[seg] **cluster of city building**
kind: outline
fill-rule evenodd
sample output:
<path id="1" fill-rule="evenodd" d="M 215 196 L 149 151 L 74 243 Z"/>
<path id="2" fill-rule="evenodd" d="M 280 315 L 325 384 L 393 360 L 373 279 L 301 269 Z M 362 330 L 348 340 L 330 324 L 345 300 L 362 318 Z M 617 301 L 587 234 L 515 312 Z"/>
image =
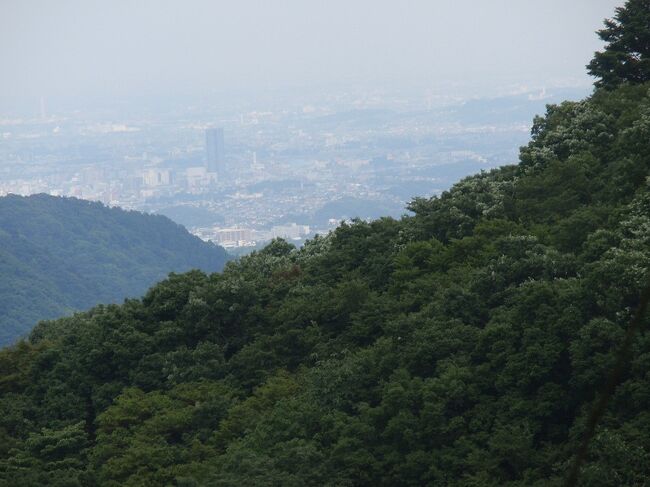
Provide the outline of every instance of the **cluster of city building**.
<path id="1" fill-rule="evenodd" d="M 280 238 L 293 241 L 301 241 L 311 234 L 309 225 L 300 225 L 293 223 L 288 225 L 274 225 L 270 230 L 266 231 L 249 228 L 222 228 L 218 226 L 203 228 L 198 228 L 194 230 L 195 234 L 203 239 L 217 243 L 225 248 L 246 247 L 253 247 L 262 242 L 269 241 L 276 238 Z"/>
<path id="2" fill-rule="evenodd" d="M 105 204 L 166 215 L 200 236 L 227 247 L 253 246 L 275 237 L 299 241 L 317 233 L 326 232 L 347 218 L 373 218 L 383 215 L 400 216 L 411 197 L 435 195 L 463 176 L 517 160 L 518 147 L 528 139 L 528 122 L 548 100 L 540 101 L 521 95 L 497 100 L 454 100 L 436 108 L 430 102 L 404 102 L 403 97 L 374 94 L 364 96 L 337 94 L 306 104 L 297 104 L 292 96 L 272 98 L 262 110 L 245 105 L 181 105 L 160 114 L 120 119 L 119 112 L 98 114 L 75 111 L 56 116 L 42 113 L 40 117 L 0 117 L 0 195 L 46 193 L 101 201 Z"/>

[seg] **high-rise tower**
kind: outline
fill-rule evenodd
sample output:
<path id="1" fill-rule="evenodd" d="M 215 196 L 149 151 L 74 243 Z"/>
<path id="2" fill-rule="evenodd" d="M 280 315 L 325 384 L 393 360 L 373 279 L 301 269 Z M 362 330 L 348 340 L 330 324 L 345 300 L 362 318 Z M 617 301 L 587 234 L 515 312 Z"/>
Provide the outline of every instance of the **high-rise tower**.
<path id="1" fill-rule="evenodd" d="M 211 128 L 206 130 L 206 162 L 208 172 L 217 173 L 220 179 L 224 177 L 226 172 L 224 152 L 224 133 L 223 128 Z"/>

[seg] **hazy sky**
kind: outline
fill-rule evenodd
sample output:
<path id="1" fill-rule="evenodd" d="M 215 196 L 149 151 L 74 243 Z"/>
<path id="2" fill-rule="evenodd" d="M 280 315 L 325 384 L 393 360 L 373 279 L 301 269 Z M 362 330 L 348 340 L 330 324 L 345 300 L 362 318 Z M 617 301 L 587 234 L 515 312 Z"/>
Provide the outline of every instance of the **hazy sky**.
<path id="1" fill-rule="evenodd" d="M 325 0 L 235 0 L 231 1 L 205 0 L 0 0 L 0 90 L 3 97 L 18 97 L 70 95 L 197 93 L 208 90 L 277 88 L 336 83 L 388 83 L 410 85 L 435 85 L 440 79 L 450 82 L 539 79 L 541 84 L 555 78 L 586 78 L 584 66 L 600 44 L 594 32 L 623 0 Z"/>

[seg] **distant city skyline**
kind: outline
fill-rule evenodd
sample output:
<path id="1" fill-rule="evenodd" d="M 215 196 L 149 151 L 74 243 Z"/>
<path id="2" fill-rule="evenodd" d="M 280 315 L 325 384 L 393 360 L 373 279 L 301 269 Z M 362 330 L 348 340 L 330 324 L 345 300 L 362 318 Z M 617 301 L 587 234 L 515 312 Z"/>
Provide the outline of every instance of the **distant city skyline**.
<path id="1" fill-rule="evenodd" d="M 108 2 L 89 0 L 3 0 L 0 11 L 0 195 L 45 193 L 101 201 L 108 205 L 165 214 L 203 238 L 247 246 L 280 234 L 296 240 L 334 228 L 341 220 L 403 215 L 411 198 L 436 196 L 466 175 L 517 162 L 519 147 L 529 140 L 531 119 L 546 110 L 546 104 L 585 97 L 592 88 L 584 66 L 602 44 L 594 33 L 620 2 L 611 0 L 537 1 L 527 0 L 415 0 L 404 3 L 382 0 L 331 0 L 326 3 L 304 0 L 222 2 L 205 0 L 115 0 Z"/>
<path id="2" fill-rule="evenodd" d="M 141 100 L 126 116 L 120 109 L 63 113 L 48 108 L 45 117 L 36 113 L 28 118 L 0 119 L 0 161 L 0 195 L 45 193 L 101 201 L 108 205 L 164 214 L 202 238 L 249 249 L 275 235 L 299 240 L 333 229 L 340 221 L 356 217 L 369 219 L 386 216 L 400 217 L 411 197 L 437 195 L 463 176 L 517 161 L 518 148 L 528 140 L 532 116 L 544 112 L 546 104 L 584 97 L 589 88 L 528 88 L 511 86 L 502 97 L 461 97 L 421 92 L 406 97 L 398 92 L 372 91 L 325 92 L 304 98 L 285 91 L 267 99 L 245 100 L 231 99 L 229 105 L 214 103 L 179 104 L 161 111 L 149 111 Z"/>

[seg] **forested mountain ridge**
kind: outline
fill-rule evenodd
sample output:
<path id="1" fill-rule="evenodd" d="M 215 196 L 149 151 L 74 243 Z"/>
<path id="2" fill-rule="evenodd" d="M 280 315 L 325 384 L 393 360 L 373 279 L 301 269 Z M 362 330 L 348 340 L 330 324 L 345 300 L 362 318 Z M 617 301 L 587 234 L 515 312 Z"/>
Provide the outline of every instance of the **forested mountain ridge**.
<path id="1" fill-rule="evenodd" d="M 73 198 L 61 198 L 42 194 L 26 197 L 11 195 L 0 198 L 0 274 L 3 278 L 0 284 L 0 346 L 9 344 L 28 332 L 39 319 L 49 319 L 69 314 L 75 310 L 84 310 L 99 303 L 121 302 L 126 297 L 141 296 L 149 286 L 162 279 L 171 271 L 184 272 L 195 267 L 210 272 L 222 269 L 227 257 L 223 249 L 204 243 L 167 218 L 127 211 Z"/>
<path id="2" fill-rule="evenodd" d="M 588 413 L 608 373 L 650 272 L 650 82 L 622 77 L 599 88 L 586 100 L 554 105 L 534 121 L 531 142 L 521 150 L 520 163 L 464 179 L 438 198 L 412 200 L 412 216 L 343 225 L 327 237 L 315 238 L 299 250 L 277 240 L 263 250 L 226 265 L 223 274 L 190 273 L 174 275 L 150 289 L 144 297 L 38 325 L 28 340 L 0 353 L 0 483 L 7 485 L 183 485 L 338 486 L 371 485 L 545 486 L 562 485 L 579 444 Z M 621 378 L 593 440 L 579 481 L 586 486 L 646 485 L 650 480 L 650 384 L 650 320 L 645 317 Z M 649 2 L 632 0 L 625 5 L 646 6 L 642 27 L 650 17 Z"/>

